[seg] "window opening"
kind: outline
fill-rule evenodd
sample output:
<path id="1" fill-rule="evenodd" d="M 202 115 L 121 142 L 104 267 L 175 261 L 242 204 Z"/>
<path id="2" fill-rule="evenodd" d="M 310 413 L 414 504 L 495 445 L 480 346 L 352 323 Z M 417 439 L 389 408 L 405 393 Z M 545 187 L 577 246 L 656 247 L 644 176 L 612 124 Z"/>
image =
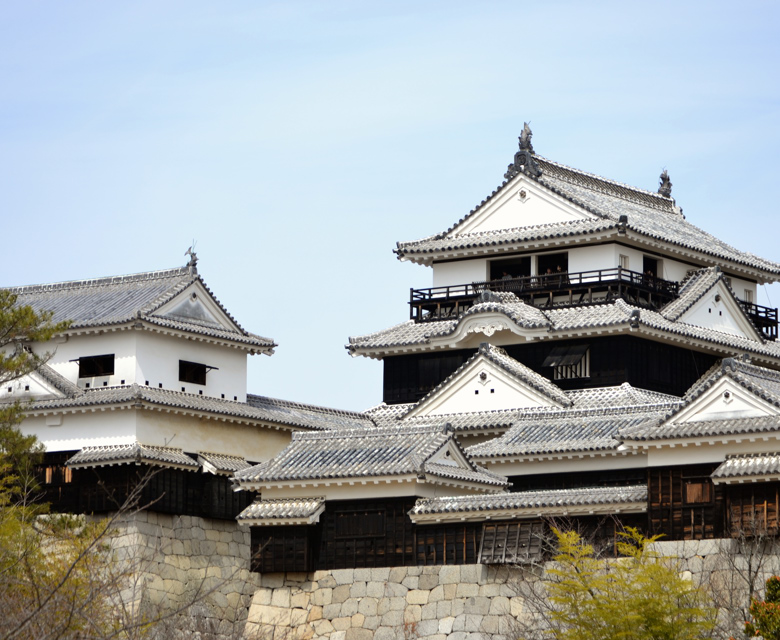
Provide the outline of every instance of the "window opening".
<path id="1" fill-rule="evenodd" d="M 621 254 L 619 256 L 619 267 L 623 269 L 628 270 L 629 268 L 629 256 Z"/>
<path id="2" fill-rule="evenodd" d="M 643 256 L 643 268 L 642 270 L 643 274 L 657 278 L 659 275 L 659 260 L 647 256 Z"/>
<path id="3" fill-rule="evenodd" d="M 79 363 L 79 378 L 86 378 L 113 375 L 115 371 L 114 366 L 115 354 L 106 354 L 104 355 L 83 357 L 70 361 Z"/>
<path id="4" fill-rule="evenodd" d="M 181 360 L 179 362 L 179 381 L 184 382 L 201 385 L 206 385 L 206 374 L 211 370 L 216 370 L 219 368 L 199 363 Z"/>
<path id="5" fill-rule="evenodd" d="M 495 280 L 525 277 L 531 275 L 531 258 L 527 256 L 525 257 L 503 260 L 490 261 L 490 280 Z"/>
<path id="6" fill-rule="evenodd" d="M 571 345 L 554 347 L 543 363 L 543 367 L 553 367 L 553 380 L 575 379 L 580 378 L 586 378 L 590 376 L 590 370 L 589 345 Z"/>
<path id="7" fill-rule="evenodd" d="M 557 273 L 565 273 L 569 271 L 568 258 L 568 253 L 564 252 L 565 253 L 547 254 L 539 255 L 537 259 L 537 275 L 553 275 Z"/>
<path id="8" fill-rule="evenodd" d="M 743 299 L 745 302 L 752 303 L 753 301 L 753 293 L 751 289 L 744 289 L 744 295 Z"/>

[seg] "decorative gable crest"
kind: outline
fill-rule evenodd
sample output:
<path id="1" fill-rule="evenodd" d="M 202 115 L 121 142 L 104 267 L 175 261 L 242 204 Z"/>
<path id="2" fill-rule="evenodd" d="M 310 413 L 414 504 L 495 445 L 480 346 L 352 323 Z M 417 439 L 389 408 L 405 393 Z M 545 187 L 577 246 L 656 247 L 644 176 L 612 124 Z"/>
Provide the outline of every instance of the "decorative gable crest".
<path id="1" fill-rule="evenodd" d="M 528 123 L 524 123 L 523 131 L 519 139 L 519 148 L 514 157 L 514 162 L 508 166 L 507 172 L 504 176 L 506 180 L 510 180 L 515 177 L 520 173 L 524 173 L 536 177 L 540 176 L 542 172 L 538 164 L 534 158 L 534 152 L 531 140 L 532 136 L 532 132 Z"/>

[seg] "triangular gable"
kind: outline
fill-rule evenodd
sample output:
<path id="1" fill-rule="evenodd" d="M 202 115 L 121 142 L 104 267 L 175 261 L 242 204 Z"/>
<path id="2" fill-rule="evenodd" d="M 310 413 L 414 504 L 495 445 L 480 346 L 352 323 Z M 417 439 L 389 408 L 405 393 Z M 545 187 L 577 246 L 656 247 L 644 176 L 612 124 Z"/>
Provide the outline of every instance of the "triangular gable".
<path id="1" fill-rule="evenodd" d="M 448 233 L 448 237 L 460 235 L 571 221 L 596 218 L 595 216 L 577 207 L 567 200 L 556 194 L 525 174 L 520 174 L 501 188 L 500 192 L 490 199 Z"/>
<path id="2" fill-rule="evenodd" d="M 0 400 L 25 400 L 30 399 L 43 400 L 72 397 L 83 393 L 78 387 L 53 370 L 49 365 L 43 365 L 39 369 L 19 378 L 5 383 L 0 389 Z"/>
<path id="3" fill-rule="evenodd" d="M 780 410 L 760 395 L 759 391 L 746 388 L 728 375 L 724 375 L 671 418 L 674 423 L 681 424 L 692 422 L 761 417 L 780 414 Z"/>
<path id="4" fill-rule="evenodd" d="M 497 349 L 483 344 L 478 353 L 410 410 L 404 418 L 528 408 L 547 407 L 559 408 L 571 404 L 567 397 L 552 383 L 519 362 L 512 360 L 514 370 L 509 370 L 489 357 L 486 352 Z M 502 353 L 504 358 L 509 359 L 501 350 L 496 350 Z"/>
<path id="5" fill-rule="evenodd" d="M 474 470 L 474 465 L 470 463 L 466 456 L 457 444 L 454 438 L 448 441 L 443 447 L 429 458 L 426 463 L 432 463 L 470 470 Z"/>
<path id="6" fill-rule="evenodd" d="M 710 289 L 687 309 L 677 316 L 676 321 L 711 329 L 732 335 L 763 342 L 765 340 L 750 320 L 730 289 L 723 279 L 719 278 Z"/>
<path id="7" fill-rule="evenodd" d="M 200 281 L 196 279 L 182 291 L 155 311 L 152 315 L 173 320 L 221 328 L 228 331 L 243 333 L 242 329 L 231 319 Z"/>

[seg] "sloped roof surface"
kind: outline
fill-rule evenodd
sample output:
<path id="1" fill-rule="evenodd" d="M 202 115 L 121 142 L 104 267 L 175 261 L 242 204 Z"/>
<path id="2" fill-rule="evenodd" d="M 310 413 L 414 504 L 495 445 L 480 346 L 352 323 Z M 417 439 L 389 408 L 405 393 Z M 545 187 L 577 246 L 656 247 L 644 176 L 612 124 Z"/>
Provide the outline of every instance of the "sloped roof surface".
<path id="1" fill-rule="evenodd" d="M 585 306 L 544 309 L 543 314 L 549 321 L 548 334 L 592 329 L 620 327 L 627 328 L 633 323 L 675 336 L 698 340 L 725 348 L 734 353 L 748 352 L 780 359 L 780 342 L 762 342 L 717 330 L 668 319 L 660 312 L 634 306 L 618 298 L 615 302 Z M 458 319 L 424 323 L 406 322 L 376 333 L 350 338 L 349 350 L 354 354 L 365 352 L 376 353 L 388 349 L 416 346 L 423 348 L 436 338 L 453 334 L 465 315 Z M 510 304 L 494 304 L 490 311 L 494 313 L 501 313 L 514 322 L 512 314 L 516 305 Z M 476 313 L 476 306 L 468 310 L 472 316 Z"/>
<path id="2" fill-rule="evenodd" d="M 250 505 L 239 514 L 236 519 L 240 522 L 262 520 L 273 521 L 299 520 L 311 518 L 326 502 L 321 498 L 301 498 L 295 499 L 261 500 Z"/>
<path id="3" fill-rule="evenodd" d="M 714 480 L 727 479 L 747 478 L 761 476 L 776 476 L 780 475 L 780 453 L 768 453 L 728 457 L 711 475 Z"/>
<path id="4" fill-rule="evenodd" d="M 429 514 L 443 514 L 480 512 L 487 516 L 496 511 L 520 511 L 554 507 L 566 508 L 575 506 L 598 505 L 613 505 L 641 503 L 647 500 L 647 485 L 632 485 L 623 487 L 596 487 L 572 489 L 503 493 L 472 496 L 452 496 L 418 499 L 410 514 L 414 521 L 415 516 Z"/>
<path id="5" fill-rule="evenodd" d="M 249 333 L 240 327 L 214 296 L 197 273 L 186 267 L 167 270 L 93 279 L 8 288 L 18 296 L 17 304 L 30 306 L 39 311 L 52 311 L 54 322 L 70 320 L 72 329 L 120 324 L 139 319 L 161 326 L 239 342 L 252 346 L 269 347 L 275 346 L 272 340 Z M 155 311 L 168 302 L 195 281 L 199 281 L 226 315 L 236 325 L 237 330 L 226 329 L 211 322 L 193 319 L 173 318 L 155 315 Z"/>
<path id="6" fill-rule="evenodd" d="M 165 466 L 185 467 L 191 470 L 196 470 L 200 467 L 197 462 L 187 455 L 179 448 L 144 445 L 139 443 L 134 443 L 123 445 L 112 445 L 92 447 L 86 447 L 70 458 L 66 464 L 71 467 L 98 466 L 120 464 L 147 463 Z"/>
<path id="7" fill-rule="evenodd" d="M 23 407 L 27 412 L 86 407 L 93 407 L 120 404 L 145 403 L 152 407 L 167 407 L 255 421 L 269 422 L 294 427 L 313 429 L 339 429 L 374 425 L 370 418 L 362 414 L 256 396 L 247 396 L 247 404 L 213 397 L 133 384 L 123 386 L 105 387 L 83 390 L 79 394 L 68 397 L 35 401 Z"/>
<path id="8" fill-rule="evenodd" d="M 430 458 L 453 438 L 453 430 L 439 426 L 403 427 L 360 429 L 314 433 L 295 433 L 290 445 L 273 459 L 237 473 L 235 478 L 244 482 L 272 482 L 298 480 L 351 478 L 427 473 Z M 495 487 L 507 486 L 505 479 L 488 472 L 469 462 L 470 468 L 461 473 L 453 466 L 447 477 Z M 432 475 L 443 472 L 440 464 L 434 464 L 430 471 Z"/>
<path id="9" fill-rule="evenodd" d="M 738 250 L 688 222 L 677 208 L 672 198 L 616 182 L 554 162 L 539 156 L 534 156 L 542 172 L 538 177 L 524 174 L 524 178 L 534 180 L 578 206 L 598 217 L 594 220 L 583 220 L 482 233 L 458 234 L 458 227 L 511 182 L 505 182 L 484 202 L 447 231 L 418 241 L 398 243 L 397 252 L 400 257 L 430 254 L 468 247 L 498 246 L 526 242 L 542 238 L 557 238 L 616 228 L 621 215 L 627 215 L 627 228 L 647 237 L 673 244 L 720 259 L 728 260 L 777 275 L 780 274 L 780 264 Z"/>
<path id="10" fill-rule="evenodd" d="M 199 458 L 211 465 L 219 472 L 232 474 L 234 472 L 252 466 L 243 457 L 218 453 L 208 452 L 198 452 Z"/>
<path id="11" fill-rule="evenodd" d="M 68 397 L 75 397 L 83 395 L 84 391 L 75 384 L 57 372 L 47 364 L 43 364 L 34 371 L 32 375 L 37 375 L 52 385 L 56 389 Z"/>
<path id="12" fill-rule="evenodd" d="M 706 372 L 687 392 L 682 403 L 668 415 L 663 423 L 638 425 L 624 428 L 620 434 L 621 439 L 627 441 L 643 441 L 680 438 L 735 435 L 776 431 L 780 428 L 780 415 L 755 417 L 736 417 L 728 415 L 721 419 L 702 420 L 680 423 L 675 420 L 676 415 L 692 403 L 725 376 L 729 378 L 744 388 L 775 407 L 780 408 L 780 372 L 755 365 L 740 359 L 726 358 Z"/>
<path id="13" fill-rule="evenodd" d="M 550 454 L 578 451 L 588 452 L 616 450 L 620 445 L 617 435 L 621 430 L 648 422 L 658 422 L 669 412 L 670 406 L 665 404 L 647 407 L 617 407 L 587 411 L 564 411 L 524 417 L 514 422 L 512 428 L 500 437 L 468 448 L 468 454 L 479 459 Z"/>

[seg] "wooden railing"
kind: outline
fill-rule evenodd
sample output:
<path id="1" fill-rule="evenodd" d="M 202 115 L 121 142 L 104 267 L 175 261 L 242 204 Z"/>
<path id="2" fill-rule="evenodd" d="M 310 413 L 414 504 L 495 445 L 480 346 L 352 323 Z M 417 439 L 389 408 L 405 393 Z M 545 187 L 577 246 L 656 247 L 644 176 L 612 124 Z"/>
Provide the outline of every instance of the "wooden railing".
<path id="1" fill-rule="evenodd" d="M 410 318 L 418 322 L 441 320 L 456 317 L 472 306 L 476 297 L 483 291 L 510 292 L 525 302 L 538 307 L 569 306 L 600 303 L 620 297 L 639 306 L 657 309 L 678 296 L 678 283 L 617 267 L 615 268 L 570 273 L 566 272 L 502 279 L 423 289 L 411 289 L 410 294 Z"/>
<path id="2" fill-rule="evenodd" d="M 754 324 L 764 335 L 768 340 L 776 340 L 778 336 L 778 309 L 763 306 L 750 302 L 739 300 L 741 305 Z"/>

